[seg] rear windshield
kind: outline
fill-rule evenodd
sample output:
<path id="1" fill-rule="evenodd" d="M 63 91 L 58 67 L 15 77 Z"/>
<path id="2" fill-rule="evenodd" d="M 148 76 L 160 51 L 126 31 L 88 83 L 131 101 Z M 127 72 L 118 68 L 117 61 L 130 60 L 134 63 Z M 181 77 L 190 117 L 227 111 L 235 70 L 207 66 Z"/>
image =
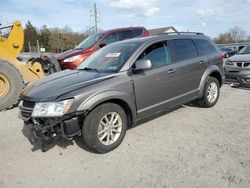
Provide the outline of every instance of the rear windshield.
<path id="1" fill-rule="evenodd" d="M 105 34 L 103 33 L 98 33 L 93 35 L 92 35 L 87 38 L 74 48 L 77 49 L 81 49 L 85 50 L 91 47 L 98 42 L 100 38 Z"/>
<path id="2" fill-rule="evenodd" d="M 99 50 L 92 55 L 81 64 L 78 67 L 79 70 L 83 69 L 91 71 L 103 72 L 110 73 L 118 73 L 125 63 L 134 52 L 139 46 L 140 44 L 129 43 L 121 44 L 117 43 L 119 44 L 112 44 L 105 47 Z"/>

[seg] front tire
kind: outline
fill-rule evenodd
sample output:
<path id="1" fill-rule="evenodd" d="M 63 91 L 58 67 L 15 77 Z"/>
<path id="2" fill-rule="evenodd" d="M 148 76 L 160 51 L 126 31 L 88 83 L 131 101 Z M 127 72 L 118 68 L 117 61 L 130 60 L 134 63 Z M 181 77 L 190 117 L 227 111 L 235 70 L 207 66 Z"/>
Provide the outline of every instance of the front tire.
<path id="1" fill-rule="evenodd" d="M 109 152 L 113 150 L 120 145 L 125 135 L 127 127 L 127 118 L 126 114 L 123 109 L 119 105 L 112 103 L 105 103 L 99 106 L 98 106 L 89 113 L 86 117 L 83 124 L 82 130 L 82 134 L 84 142 L 89 148 L 91 150 L 100 153 L 105 153 Z"/>
<path id="2" fill-rule="evenodd" d="M 199 105 L 203 107 L 209 108 L 214 106 L 217 102 L 220 94 L 220 85 L 217 79 L 213 77 L 208 77 L 203 94 L 202 98 L 197 100 Z"/>
<path id="3" fill-rule="evenodd" d="M 24 81 L 22 76 L 18 69 L 15 66 L 8 62 L 3 60 L 0 60 L 0 111 L 9 109 L 15 106 L 18 102 L 19 93 L 22 91 L 24 85 Z"/>

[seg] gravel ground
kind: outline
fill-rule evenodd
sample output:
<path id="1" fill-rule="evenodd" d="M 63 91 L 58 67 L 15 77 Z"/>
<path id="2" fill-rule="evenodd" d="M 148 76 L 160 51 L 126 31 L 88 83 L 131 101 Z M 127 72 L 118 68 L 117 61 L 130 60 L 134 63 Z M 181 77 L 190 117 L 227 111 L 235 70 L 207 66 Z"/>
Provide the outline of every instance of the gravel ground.
<path id="1" fill-rule="evenodd" d="M 250 90 L 231 88 L 225 84 L 221 91 L 221 97 L 215 108 L 205 109 L 189 105 L 183 106 L 174 111 L 147 122 L 127 131 L 124 141 L 117 149 L 107 154 L 94 154 L 85 150 L 81 144 L 81 139 L 77 138 L 74 142 L 67 142 L 59 141 L 57 145 L 45 153 L 38 150 L 32 152 L 30 143 L 22 133 L 23 123 L 17 118 L 18 108 L 0 113 L 0 188 L 13 187 L 93 187 L 182 187 L 250 187 Z"/>

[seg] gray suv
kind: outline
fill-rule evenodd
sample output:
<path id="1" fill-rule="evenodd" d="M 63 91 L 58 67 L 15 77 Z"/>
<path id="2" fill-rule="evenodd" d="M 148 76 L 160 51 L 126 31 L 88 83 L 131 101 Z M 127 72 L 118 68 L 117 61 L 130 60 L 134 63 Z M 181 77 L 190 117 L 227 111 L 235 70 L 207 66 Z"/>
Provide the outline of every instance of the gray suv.
<path id="1" fill-rule="evenodd" d="M 169 110 L 176 106 L 196 100 L 202 107 L 211 107 L 215 105 L 219 97 L 221 87 L 224 79 L 222 54 L 210 39 L 201 33 L 179 33 L 169 35 L 168 34 L 124 41 L 111 44 L 96 52 L 75 70 L 67 70 L 53 74 L 27 86 L 20 96 L 21 101 L 19 105 L 20 110 L 19 117 L 25 122 L 25 126 L 30 132 L 30 140 L 33 144 L 38 145 L 45 151 L 49 144 L 53 144 L 59 136 L 69 140 L 76 136 L 82 136 L 84 142 L 91 150 L 101 153 L 106 153 L 116 148 L 122 141 L 128 128 L 132 127 L 139 121 L 162 111 Z"/>
<path id="2" fill-rule="evenodd" d="M 244 86 L 250 85 L 250 45 L 248 45 L 243 48 L 235 55 L 225 60 L 224 69 L 225 67 L 225 77 L 229 79 L 236 80 L 241 84 L 239 85 L 246 85 Z"/>

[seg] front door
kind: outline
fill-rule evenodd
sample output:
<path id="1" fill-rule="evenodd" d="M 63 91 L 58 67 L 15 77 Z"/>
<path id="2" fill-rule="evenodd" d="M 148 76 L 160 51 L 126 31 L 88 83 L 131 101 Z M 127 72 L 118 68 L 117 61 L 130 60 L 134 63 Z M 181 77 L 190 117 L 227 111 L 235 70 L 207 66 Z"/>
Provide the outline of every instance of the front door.
<path id="1" fill-rule="evenodd" d="M 147 116 L 162 110 L 174 97 L 179 95 L 178 84 L 179 80 L 178 71 L 176 68 L 177 64 L 171 64 L 171 54 L 170 49 L 167 42 L 158 42 L 152 45 L 151 45 L 140 55 L 139 59 L 149 59 L 152 64 L 152 69 L 140 72 L 134 73 L 132 77 L 134 82 L 135 94 L 137 109 L 138 117 L 139 119 Z"/>

